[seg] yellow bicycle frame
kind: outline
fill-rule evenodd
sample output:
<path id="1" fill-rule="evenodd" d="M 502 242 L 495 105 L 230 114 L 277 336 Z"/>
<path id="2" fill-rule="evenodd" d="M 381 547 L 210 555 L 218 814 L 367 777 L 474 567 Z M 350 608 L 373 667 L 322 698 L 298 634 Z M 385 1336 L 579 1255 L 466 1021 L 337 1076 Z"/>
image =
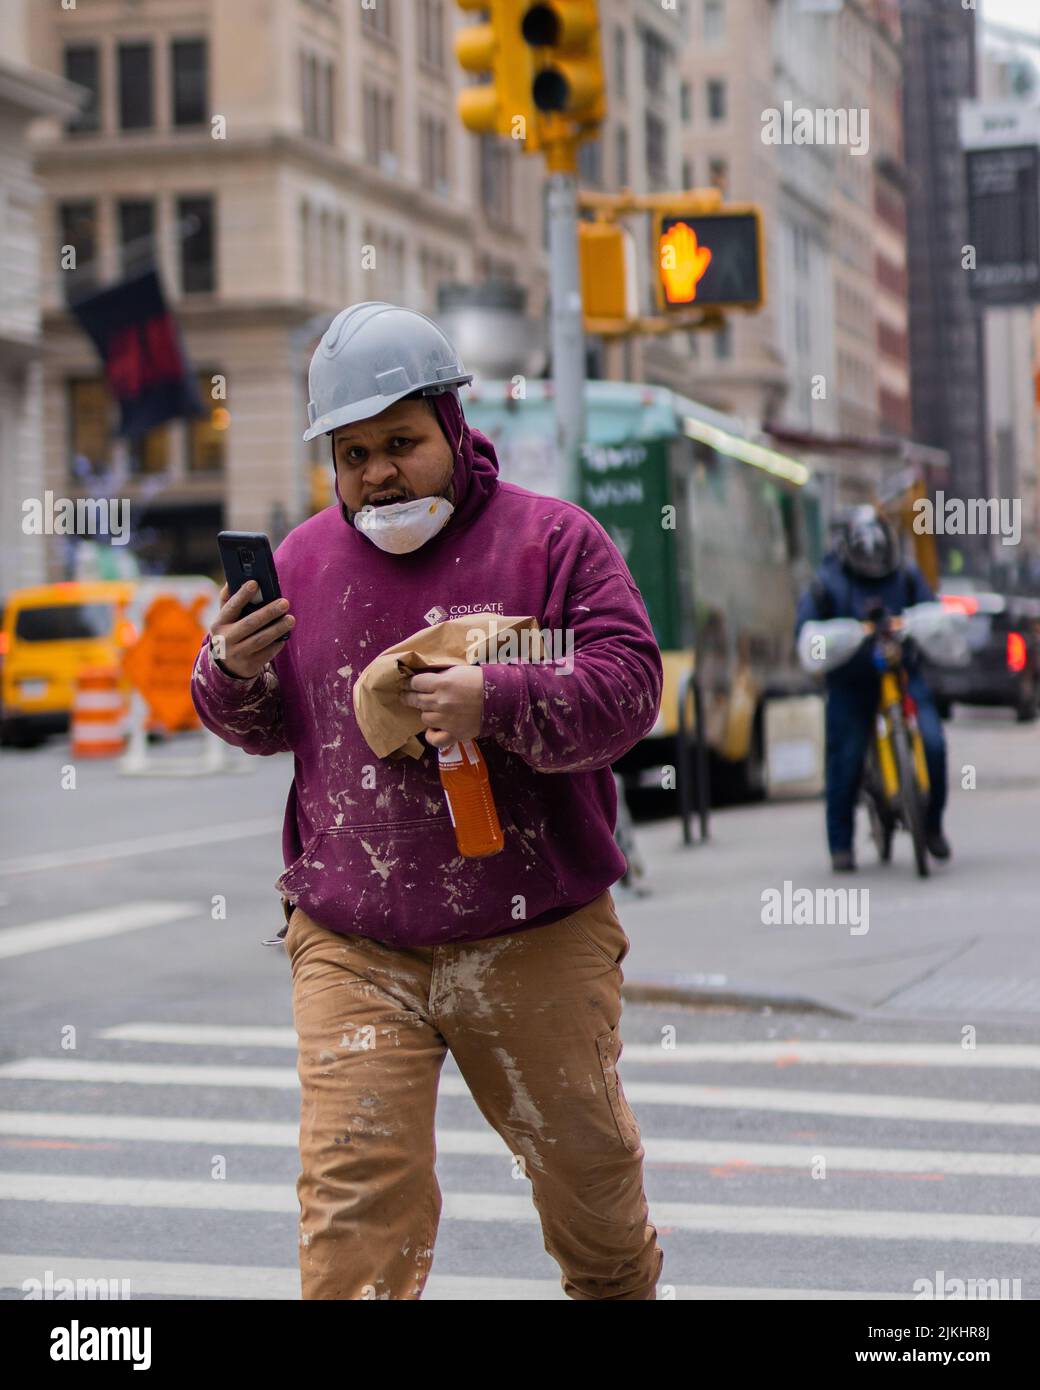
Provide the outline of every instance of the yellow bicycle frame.
<path id="1" fill-rule="evenodd" d="M 894 671 L 882 671 L 880 695 L 876 724 L 876 747 L 884 794 L 892 802 L 899 794 L 899 783 L 897 766 L 891 739 L 891 722 L 887 711 L 901 705 L 902 696 L 898 677 Z M 916 779 L 923 796 L 929 794 L 930 786 L 923 741 L 919 730 L 915 725 L 910 732 Z"/>

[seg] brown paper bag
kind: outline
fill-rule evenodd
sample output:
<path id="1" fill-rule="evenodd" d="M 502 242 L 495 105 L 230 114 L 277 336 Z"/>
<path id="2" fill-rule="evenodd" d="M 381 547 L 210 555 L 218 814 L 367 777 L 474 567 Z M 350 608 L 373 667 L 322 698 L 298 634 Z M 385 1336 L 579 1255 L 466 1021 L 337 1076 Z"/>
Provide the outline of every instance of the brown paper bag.
<path id="1" fill-rule="evenodd" d="M 489 612 L 479 612 L 426 627 L 386 649 L 364 668 L 353 687 L 353 703 L 360 730 L 376 756 L 394 759 L 406 756 L 421 758 L 425 747 L 416 735 L 423 731 L 422 712 L 400 702 L 403 683 L 411 673 L 446 668 L 455 665 L 503 661 L 502 651 L 519 650 L 537 660 L 544 656 L 544 645 L 539 624 L 533 616 L 506 616 Z"/>

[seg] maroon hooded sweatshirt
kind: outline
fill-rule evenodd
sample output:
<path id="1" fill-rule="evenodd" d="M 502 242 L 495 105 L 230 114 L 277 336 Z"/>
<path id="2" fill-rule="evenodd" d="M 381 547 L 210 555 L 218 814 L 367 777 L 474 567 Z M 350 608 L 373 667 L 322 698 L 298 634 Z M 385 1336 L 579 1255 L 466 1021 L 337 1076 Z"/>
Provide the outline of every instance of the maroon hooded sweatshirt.
<path id="1" fill-rule="evenodd" d="M 330 930 L 408 947 L 486 938 L 557 921 L 595 899 L 625 872 L 625 861 L 613 838 L 617 806 L 611 764 L 648 732 L 656 720 L 662 689 L 662 661 L 642 599 L 620 554 L 601 526 L 579 506 L 500 481 L 493 444 L 466 423 L 455 396 L 434 397 L 439 422 L 453 450 L 455 511 L 441 531 L 417 550 L 399 555 L 383 552 L 350 524 L 340 499 L 293 530 L 275 552 L 280 585 L 296 619 L 290 640 L 258 677 L 241 681 L 219 670 L 204 643 L 192 674 L 192 700 L 206 727 L 252 755 L 292 751 L 296 765 L 284 821 L 281 893 Z M 534 616 L 543 629 L 574 631 L 571 660 L 486 664 L 480 741 L 505 840 L 503 852 L 483 860 L 460 857 L 439 778 L 437 750 L 425 744 L 422 758 L 378 759 L 356 724 L 351 684 L 380 652 L 422 627 L 436 605 L 450 618 L 484 610 Z"/>

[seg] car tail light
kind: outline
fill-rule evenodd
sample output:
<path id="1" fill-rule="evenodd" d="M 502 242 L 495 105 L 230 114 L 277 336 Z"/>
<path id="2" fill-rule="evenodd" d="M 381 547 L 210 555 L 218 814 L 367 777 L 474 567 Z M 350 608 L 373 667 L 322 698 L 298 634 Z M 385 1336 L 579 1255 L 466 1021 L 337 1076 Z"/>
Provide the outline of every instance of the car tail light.
<path id="1" fill-rule="evenodd" d="M 1027 649 L 1025 640 L 1022 634 L 1013 631 L 1007 633 L 1006 650 L 1006 658 L 1008 670 L 1012 672 L 1022 671 L 1025 667 L 1027 659 Z"/>

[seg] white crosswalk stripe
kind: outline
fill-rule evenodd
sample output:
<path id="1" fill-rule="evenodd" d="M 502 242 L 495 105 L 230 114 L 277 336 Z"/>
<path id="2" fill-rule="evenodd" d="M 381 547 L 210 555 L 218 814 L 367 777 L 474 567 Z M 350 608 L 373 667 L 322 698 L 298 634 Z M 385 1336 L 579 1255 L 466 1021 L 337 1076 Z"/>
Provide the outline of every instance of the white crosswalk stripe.
<path id="1" fill-rule="evenodd" d="M 142 901 L 76 914 L 0 929 L 0 958 L 9 958 L 101 938 L 168 923 L 193 916 L 200 910 L 196 904 L 179 902 Z"/>
<path id="2" fill-rule="evenodd" d="M 924 1269 L 961 1246 L 1034 1248 L 1040 1244 L 1040 1215 L 1030 1215 L 1030 1188 L 1011 1209 L 954 1210 L 964 1197 L 926 1209 L 855 1200 L 861 1190 L 847 1185 L 874 1177 L 919 1180 L 921 1192 L 943 1179 L 1007 1180 L 1040 1177 L 1040 1152 L 1029 1153 L 1010 1136 L 997 1151 L 980 1149 L 989 1128 L 1040 1126 L 1040 1104 L 923 1094 L 925 1075 L 916 1073 L 913 1094 L 899 1093 L 879 1069 L 919 1068 L 937 1079 L 978 1070 L 1020 1073 L 1040 1067 L 1040 1047 L 998 1044 L 963 1051 L 956 1043 L 774 1041 L 683 1044 L 673 1049 L 626 1042 L 621 1067 L 626 1093 L 640 1115 L 649 1184 L 677 1182 L 691 1192 L 718 1178 L 738 1178 L 740 1201 L 663 1200 L 651 1192 L 651 1217 L 667 1241 L 687 1232 L 754 1242 L 779 1237 L 824 1248 L 832 1241 L 923 1246 Z M 258 1154 L 233 1166 L 246 1176 L 264 1162 L 258 1150 L 295 1151 L 298 1141 L 297 1122 L 276 1118 L 232 1119 L 215 1112 L 222 1091 L 268 1091 L 269 1114 L 284 1114 L 284 1094 L 299 1091 L 295 1063 L 243 1064 L 243 1049 L 296 1051 L 292 1027 L 177 1024 L 143 1020 L 102 1029 L 98 1038 L 137 1049 L 136 1058 L 25 1057 L 0 1065 L 0 1145 L 8 1152 L 118 1145 L 126 1172 L 47 1171 L 19 1169 L 8 1161 L 0 1175 L 7 1230 L 13 1213 L 32 1207 L 34 1230 L 65 1229 L 56 1213 L 70 1208 L 226 1215 L 230 1219 L 298 1216 L 293 1182 L 199 1179 L 197 1154 L 187 1164 L 175 1145 L 197 1145 L 222 1154 L 239 1145 Z M 17 1252 L 0 1253 L 0 1289 L 24 1290 L 25 1280 L 127 1278 L 133 1297 L 298 1299 L 299 1273 L 293 1268 L 94 1258 L 87 1249 L 72 1256 Z M 480 1183 L 444 1184 L 442 1220 L 461 1230 L 468 1224 L 528 1232 L 539 1220 L 528 1192 L 513 1185 L 508 1148 L 473 1107 L 472 1117 L 456 1112 L 436 1132 L 438 1158 L 491 1161 L 499 1168 L 500 1191 L 489 1168 Z M 676 1137 L 655 1131 L 668 1114 L 687 1128 L 697 1111 L 715 1112 L 718 1127 L 728 1112 L 907 1121 L 917 1126 L 909 1145 L 920 1141 L 922 1124 L 962 1127 L 976 1140 L 963 1148 L 833 1145 L 825 1134 L 802 1136 L 764 1117 L 755 1123 L 775 1140 Z M 566 1300 L 558 1280 L 441 1272 L 433 1272 L 424 1292 L 426 1300 Z M 739 1285 L 671 1282 L 660 1296 L 704 1300 L 902 1300 L 914 1297 L 910 1288 L 873 1291 Z M 803 1080 L 808 1068 L 871 1068 L 872 1085 L 889 1084 L 890 1091 L 808 1089 Z M 166 1094 L 159 1115 L 71 1108 L 86 1087 L 96 1107 L 99 1088 L 114 1087 L 113 1097 Z M 854 1200 L 824 1204 L 813 1181 L 794 1189 L 792 1179 L 810 1177 L 822 1157 L 830 1178 L 843 1177 Z M 450 1061 L 438 1088 L 444 1098 L 470 1098 L 467 1086 Z M 207 1060 L 148 1060 L 155 1047 L 176 1048 L 188 1059 L 205 1046 Z M 772 1085 L 737 1084 L 750 1066 L 774 1068 Z M 703 1066 L 725 1067 L 726 1084 L 697 1084 L 690 1079 Z M 32 1109 L 15 1106 L 13 1083 L 33 1082 Z M 61 1085 L 60 1110 L 49 1110 L 43 1085 Z M 788 1201 L 754 1201 L 766 1180 Z M 193 1114 L 176 1114 L 179 1088 L 191 1094 Z M 166 1176 L 154 1176 L 149 1155 L 159 1146 Z M 789 1067 L 801 1067 L 799 1088 L 790 1085 Z"/>
<path id="3" fill-rule="evenodd" d="M 1040 1104 L 962 1101 L 954 1099 L 855 1092 L 808 1091 L 783 1088 L 689 1085 L 626 1080 L 625 1090 L 629 1100 L 643 1104 L 693 1108 L 755 1110 L 983 1125 L 1040 1126 Z M 31 1057 L 0 1065 L 0 1080 L 28 1080 L 64 1083 L 80 1082 L 169 1086 L 245 1088 L 292 1090 L 299 1084 L 295 1067 L 188 1065 Z M 441 1078 L 440 1095 L 469 1096 L 469 1091 L 463 1079 L 449 1075 Z"/>
<path id="4" fill-rule="evenodd" d="M 683 1064 L 708 1062 L 793 1065 L 890 1066 L 983 1069 L 1040 1069 L 1040 1045 L 985 1044 L 969 1050 L 956 1043 L 935 1044 L 870 1042 L 848 1043 L 814 1041 L 769 1041 L 684 1044 L 667 1047 L 660 1045 L 625 1043 L 624 1058 L 625 1063 Z M 101 1031 L 99 1037 L 115 1040 L 184 1045 L 216 1045 L 296 1049 L 298 1039 L 293 1027 L 148 1023 L 121 1024 Z"/>
<path id="5" fill-rule="evenodd" d="M 810 1146 L 731 1141 L 703 1141 L 661 1138 L 643 1134 L 647 1162 L 691 1166 L 784 1168 L 809 1172 L 822 1153 L 831 1172 L 884 1172 L 920 1175 L 965 1175 L 1040 1178 L 1040 1155 L 834 1146 L 823 1142 Z M 220 1148 L 238 1146 L 296 1149 L 299 1141 L 296 1124 L 84 1113 L 0 1111 L 0 1134 L 73 1139 L 203 1144 Z M 436 1140 L 438 1153 L 501 1157 L 509 1152 L 501 1139 L 491 1128 L 475 1131 L 437 1127 Z"/>
<path id="6" fill-rule="evenodd" d="M 160 1295 L 202 1298 L 294 1300 L 299 1298 L 298 1270 L 275 1267 L 77 1259 L 54 1255 L 26 1256 L 0 1253 L 0 1288 L 26 1290 L 28 1280 L 46 1287 L 49 1270 L 51 1289 L 63 1279 L 95 1282 L 106 1277 L 116 1289 L 122 1280 L 129 1280 L 131 1297 Z M 444 1275 L 433 1271 L 424 1291 L 423 1300 L 507 1301 L 568 1300 L 558 1281 L 517 1278 L 472 1277 Z M 911 1294 L 807 1289 L 733 1288 L 718 1286 L 677 1285 L 675 1291 L 676 1298 L 705 1300 L 798 1299 L 815 1300 L 906 1300 Z"/>
<path id="7" fill-rule="evenodd" d="M 1030 1245 L 1040 1243 L 1040 1217 L 860 1210 L 659 1202 L 654 1205 L 654 1219 L 662 1225 L 685 1230 L 742 1234 L 844 1237 L 859 1239 L 927 1240 Z M 292 1214 L 298 1210 L 295 1190 L 282 1184 L 244 1183 L 136 1178 L 81 1177 L 0 1171 L 0 1200 L 158 1208 L 182 1208 L 228 1212 L 266 1212 Z M 487 1222 L 538 1222 L 538 1214 L 528 1197 L 470 1192 L 444 1193 L 442 1219 Z"/>

